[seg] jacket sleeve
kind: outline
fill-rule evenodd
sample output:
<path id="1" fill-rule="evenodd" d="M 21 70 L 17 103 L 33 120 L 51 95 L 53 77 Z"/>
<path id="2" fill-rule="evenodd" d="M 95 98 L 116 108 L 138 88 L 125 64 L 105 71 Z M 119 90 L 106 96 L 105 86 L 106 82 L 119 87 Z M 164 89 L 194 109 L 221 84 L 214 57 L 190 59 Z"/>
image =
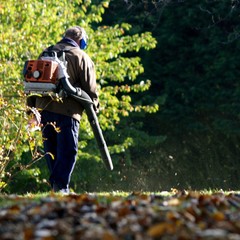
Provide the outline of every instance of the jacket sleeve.
<path id="1" fill-rule="evenodd" d="M 81 77 L 81 81 L 82 89 L 87 92 L 93 101 L 94 102 L 95 110 L 98 111 L 99 109 L 99 96 L 97 88 L 96 77 L 95 67 L 93 62 L 87 54 L 84 54 L 82 58 L 81 65 L 82 72 Z"/>

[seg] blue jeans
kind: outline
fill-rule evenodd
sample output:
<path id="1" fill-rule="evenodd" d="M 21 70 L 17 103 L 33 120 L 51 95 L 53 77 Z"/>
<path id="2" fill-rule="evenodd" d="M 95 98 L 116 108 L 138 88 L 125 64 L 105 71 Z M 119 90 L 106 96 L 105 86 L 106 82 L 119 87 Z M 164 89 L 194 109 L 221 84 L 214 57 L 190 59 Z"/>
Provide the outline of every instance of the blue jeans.
<path id="1" fill-rule="evenodd" d="M 44 152 L 45 150 L 47 164 L 50 172 L 50 176 L 49 180 L 52 187 L 57 185 L 58 189 L 69 189 L 70 178 L 75 165 L 78 148 L 79 122 L 73 118 L 59 114 L 46 111 L 42 111 L 41 115 L 42 117 L 43 131 L 42 131 L 44 147 Z"/>

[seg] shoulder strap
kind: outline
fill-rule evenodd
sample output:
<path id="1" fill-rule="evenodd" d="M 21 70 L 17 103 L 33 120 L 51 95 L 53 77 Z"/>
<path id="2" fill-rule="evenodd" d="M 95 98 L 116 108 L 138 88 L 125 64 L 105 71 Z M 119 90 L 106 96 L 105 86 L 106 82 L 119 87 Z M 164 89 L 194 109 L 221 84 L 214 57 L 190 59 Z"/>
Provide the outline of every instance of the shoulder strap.
<path id="1" fill-rule="evenodd" d="M 64 55 L 66 55 L 62 53 L 69 52 L 75 47 L 66 47 L 66 46 L 63 48 L 56 48 L 56 46 L 54 45 L 52 45 L 46 49 L 43 53 L 42 56 L 46 56 L 53 57 L 58 56 L 56 57 L 60 58 Z M 64 57 L 65 59 L 65 56 Z"/>

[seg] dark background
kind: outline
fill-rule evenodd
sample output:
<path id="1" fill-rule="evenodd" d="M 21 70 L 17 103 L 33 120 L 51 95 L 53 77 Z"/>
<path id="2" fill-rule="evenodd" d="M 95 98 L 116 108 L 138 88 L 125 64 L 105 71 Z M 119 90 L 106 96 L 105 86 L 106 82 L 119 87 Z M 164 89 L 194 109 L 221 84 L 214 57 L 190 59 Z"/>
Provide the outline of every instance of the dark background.
<path id="1" fill-rule="evenodd" d="M 240 5 L 239 1 L 162 1 L 140 0 L 125 1 L 112 1 L 103 18 L 103 24 L 110 25 L 125 22 L 132 24 L 131 34 L 150 31 L 158 42 L 157 46 L 154 50 L 140 52 L 145 71 L 143 78 L 151 79 L 152 85 L 148 94 L 144 93 L 133 97 L 135 101 L 144 104 L 158 103 L 161 107 L 157 114 L 132 115 L 125 124 L 129 126 L 137 122 L 141 123 L 135 146 L 131 151 L 131 167 L 121 167 L 121 175 L 126 177 L 125 183 L 137 188 L 152 190 L 175 188 L 207 189 L 209 188 L 238 189 L 239 179 L 239 156 L 240 108 L 239 95 L 240 91 L 239 70 L 240 57 L 239 53 L 240 41 Z"/>

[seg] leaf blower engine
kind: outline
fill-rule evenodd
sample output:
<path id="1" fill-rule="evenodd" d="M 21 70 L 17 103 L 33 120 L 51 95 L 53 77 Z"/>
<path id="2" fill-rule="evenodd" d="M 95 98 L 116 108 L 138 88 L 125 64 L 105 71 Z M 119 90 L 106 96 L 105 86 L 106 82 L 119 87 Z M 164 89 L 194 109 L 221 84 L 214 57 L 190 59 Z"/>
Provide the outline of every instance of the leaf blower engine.
<path id="1" fill-rule="evenodd" d="M 28 95 L 55 96 L 64 97 L 68 96 L 73 98 L 81 104 L 85 110 L 87 115 L 100 151 L 102 159 L 106 166 L 108 170 L 113 170 L 113 166 L 110 154 L 101 130 L 98 119 L 96 113 L 94 109 L 94 104 L 92 100 L 88 94 L 84 91 L 82 89 L 73 87 L 69 81 L 69 76 L 67 72 L 67 63 L 65 59 L 65 50 L 59 51 L 44 51 L 42 57 L 38 60 L 29 60 L 25 62 L 23 73 L 24 77 L 24 92 Z"/>

